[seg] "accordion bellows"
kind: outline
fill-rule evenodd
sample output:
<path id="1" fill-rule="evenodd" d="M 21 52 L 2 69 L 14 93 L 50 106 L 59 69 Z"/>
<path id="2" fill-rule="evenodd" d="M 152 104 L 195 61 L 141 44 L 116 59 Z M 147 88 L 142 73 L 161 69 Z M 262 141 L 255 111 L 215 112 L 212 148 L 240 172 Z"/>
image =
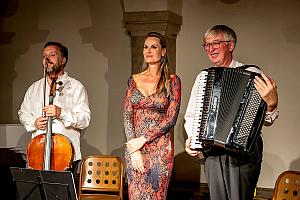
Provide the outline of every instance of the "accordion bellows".
<path id="1" fill-rule="evenodd" d="M 191 149 L 194 149 L 204 151 L 208 151 L 216 147 L 231 151 L 246 153 L 250 151 L 252 146 L 255 142 L 260 133 L 263 124 L 266 107 L 266 103 L 262 99 L 254 86 L 254 80 L 255 76 L 260 76 L 260 74 L 245 70 L 248 66 L 243 66 L 242 68 L 236 68 L 214 67 L 206 69 L 201 71 L 198 85 L 199 85 L 197 93 L 196 107 L 194 115 L 191 143 Z M 248 65 L 251 67 L 254 65 Z"/>

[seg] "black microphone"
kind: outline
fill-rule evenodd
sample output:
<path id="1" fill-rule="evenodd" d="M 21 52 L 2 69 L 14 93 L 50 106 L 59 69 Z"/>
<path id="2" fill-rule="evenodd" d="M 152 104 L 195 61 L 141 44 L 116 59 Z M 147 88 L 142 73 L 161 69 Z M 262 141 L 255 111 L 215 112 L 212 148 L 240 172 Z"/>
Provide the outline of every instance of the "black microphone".
<path id="1" fill-rule="evenodd" d="M 45 57 L 45 60 L 48 64 L 50 61 L 48 57 Z"/>
<path id="2" fill-rule="evenodd" d="M 46 67 L 50 61 L 48 57 L 46 55 L 44 58 L 44 62 L 43 62 L 45 65 Z"/>
<path id="3" fill-rule="evenodd" d="M 44 67 L 46 68 L 46 72 L 49 73 L 50 73 L 54 70 L 53 69 L 48 67 L 48 62 L 49 64 L 50 60 L 46 55 L 45 57 L 44 60 L 45 58 L 44 64 L 45 62 L 45 66 Z"/>

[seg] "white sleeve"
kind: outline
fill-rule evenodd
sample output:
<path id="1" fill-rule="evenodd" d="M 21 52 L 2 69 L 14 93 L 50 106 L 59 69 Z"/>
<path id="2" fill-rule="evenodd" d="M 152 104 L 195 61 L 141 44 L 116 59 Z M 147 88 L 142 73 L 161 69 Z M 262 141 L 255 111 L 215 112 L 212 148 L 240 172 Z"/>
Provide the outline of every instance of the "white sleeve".
<path id="1" fill-rule="evenodd" d="M 88 97 L 86 90 L 83 85 L 79 84 L 74 92 L 73 102 L 73 106 L 72 107 L 68 106 L 69 107 L 62 106 L 62 109 L 60 117 L 65 127 L 70 127 L 70 126 L 75 128 L 82 129 L 86 128 L 89 124 L 90 120 L 90 113 Z"/>
<path id="2" fill-rule="evenodd" d="M 36 121 L 37 116 L 34 115 L 32 111 L 33 109 L 30 99 L 30 94 L 34 92 L 29 88 L 26 93 L 24 97 L 24 99 L 22 103 L 19 111 L 18 112 L 20 122 L 23 124 L 27 132 L 32 132 L 38 129 L 34 126 L 35 119 Z M 42 112 L 41 110 L 41 114 L 42 116 Z"/>
<path id="3" fill-rule="evenodd" d="M 277 106 L 273 111 L 266 111 L 265 116 L 265 122 L 266 122 L 270 125 L 274 123 L 274 121 L 278 118 L 279 114 L 279 111 Z"/>
<path id="4" fill-rule="evenodd" d="M 192 88 L 192 89 L 189 101 L 187 107 L 186 112 L 184 116 L 185 122 L 184 127 L 186 132 L 189 138 L 190 136 L 191 138 L 192 132 L 193 124 L 195 108 L 196 106 L 197 93 L 198 87 L 198 79 L 200 78 L 200 74 L 199 74 L 196 79 Z"/>

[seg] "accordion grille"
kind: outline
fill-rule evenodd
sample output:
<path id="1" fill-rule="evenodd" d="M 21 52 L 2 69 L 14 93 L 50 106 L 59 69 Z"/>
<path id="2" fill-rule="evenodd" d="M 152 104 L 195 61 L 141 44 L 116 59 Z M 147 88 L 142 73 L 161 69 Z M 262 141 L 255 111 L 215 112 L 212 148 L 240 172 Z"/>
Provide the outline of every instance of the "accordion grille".
<path id="1" fill-rule="evenodd" d="M 254 121 L 258 112 L 260 106 L 261 98 L 259 94 L 252 84 L 252 88 L 250 96 L 249 101 L 245 110 L 245 113 L 240 125 L 238 132 L 233 139 L 233 142 L 245 148 L 246 148 L 248 139 L 250 135 L 252 127 L 253 127 Z"/>

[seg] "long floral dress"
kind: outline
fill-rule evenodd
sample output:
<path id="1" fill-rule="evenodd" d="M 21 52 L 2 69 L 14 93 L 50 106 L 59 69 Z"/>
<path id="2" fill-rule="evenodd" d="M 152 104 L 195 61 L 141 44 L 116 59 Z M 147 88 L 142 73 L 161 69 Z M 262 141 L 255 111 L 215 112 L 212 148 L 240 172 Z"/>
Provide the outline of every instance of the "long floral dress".
<path id="1" fill-rule="evenodd" d="M 131 157 L 126 148 L 125 149 L 126 169 L 128 181 L 128 189 L 129 199 L 134 200 L 161 200 L 166 199 L 168 186 L 173 166 L 174 149 L 173 138 L 169 130 L 175 125 L 180 108 L 181 94 L 181 83 L 179 77 L 175 75 L 171 79 L 171 91 L 169 96 L 167 96 L 167 92 L 165 88 L 160 92 L 145 96 L 138 90 L 137 85 L 132 76 L 128 80 L 128 85 L 124 105 L 124 121 L 125 133 L 127 141 L 142 135 L 147 139 L 147 143 L 141 149 L 142 156 L 146 173 L 142 174 L 132 169 Z"/>

